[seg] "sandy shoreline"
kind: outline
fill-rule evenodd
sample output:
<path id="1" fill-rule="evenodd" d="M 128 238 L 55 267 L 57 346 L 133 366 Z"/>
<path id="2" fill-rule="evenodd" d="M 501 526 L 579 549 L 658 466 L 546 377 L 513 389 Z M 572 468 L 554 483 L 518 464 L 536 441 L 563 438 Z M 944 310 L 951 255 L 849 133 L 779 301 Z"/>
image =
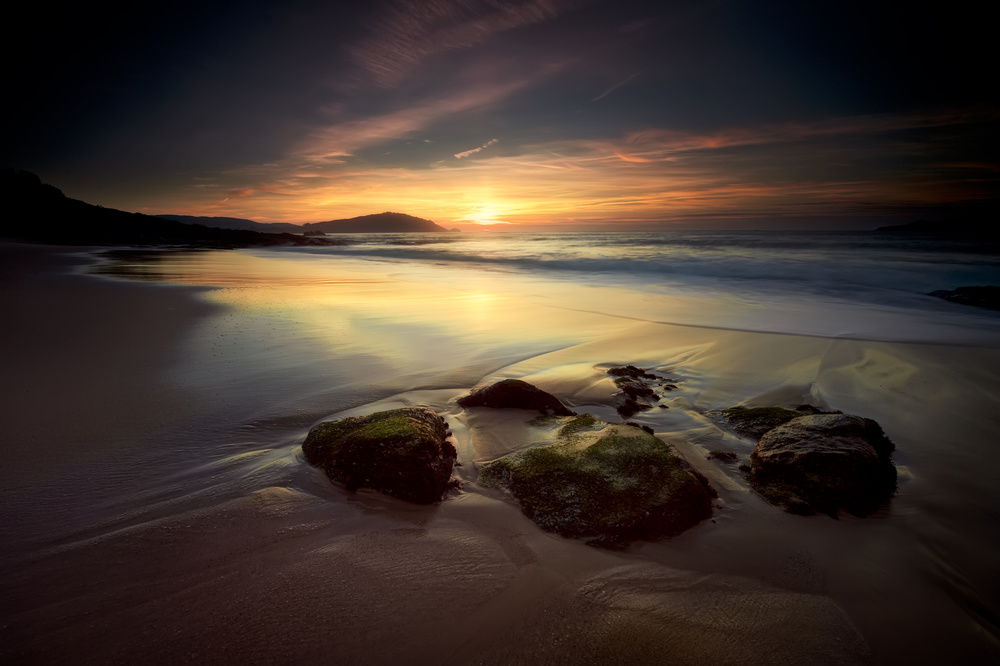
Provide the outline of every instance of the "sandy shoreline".
<path id="1" fill-rule="evenodd" d="M 71 263 L 47 248 L 3 246 L 2 304 L 16 325 L 4 328 L 5 405 L 4 531 L 1 655 L 8 661 L 123 663 L 141 660 L 271 663 L 797 663 L 986 662 L 996 654 L 997 550 L 995 433 L 1000 432 L 1000 350 L 747 333 L 618 320 L 593 314 L 552 322 L 514 302 L 359 283 L 340 287 L 336 302 L 316 301 L 304 310 L 285 304 L 279 287 L 231 286 L 218 292 L 107 280 L 65 273 Z M 521 376 L 595 416 L 613 416 L 603 364 L 632 363 L 672 372 L 681 382 L 667 409 L 640 416 L 711 479 L 722 495 L 714 520 L 671 540 L 614 554 L 545 534 L 500 495 L 475 484 L 475 463 L 516 444 L 525 416 L 464 414 L 453 402 L 479 380 Z M 737 404 L 795 404 L 810 402 L 876 418 L 896 442 L 903 479 L 889 512 L 867 520 L 794 517 L 749 493 L 736 470 L 703 457 L 711 447 L 749 453 L 749 444 L 718 428 L 704 412 Z M 364 491 L 352 497 L 303 463 L 297 449 L 305 430 L 317 419 L 403 404 L 426 404 L 445 415 L 457 435 L 465 489 L 436 507 L 413 507 Z M 515 317 L 537 322 L 540 332 L 531 340 L 507 341 L 477 320 Z M 439 343 L 440 331 L 426 326 L 428 308 L 459 334 Z M 371 313 L 373 299 L 414 300 L 421 302 Z M 446 350 L 448 362 L 422 365 L 418 360 Z M 295 293 L 311 299 L 299 277 Z"/>
<path id="2" fill-rule="evenodd" d="M 10 462 L 0 473 L 0 488 L 28 483 L 34 476 L 76 463 L 76 458 L 133 438 L 170 423 L 175 413 L 188 408 L 182 395 L 163 386 L 158 378 L 176 350 L 172 346 L 190 327 L 193 321 L 216 310 L 212 305 L 190 298 L 198 289 L 176 287 L 155 289 L 136 284 L 98 280 L 77 274 L 92 261 L 77 248 L 57 248 L 19 244 L 0 244 L 0 310 L 6 313 L 0 356 L 5 378 L 1 397 L 5 410 L 0 437 L 5 443 L 5 456 Z"/>

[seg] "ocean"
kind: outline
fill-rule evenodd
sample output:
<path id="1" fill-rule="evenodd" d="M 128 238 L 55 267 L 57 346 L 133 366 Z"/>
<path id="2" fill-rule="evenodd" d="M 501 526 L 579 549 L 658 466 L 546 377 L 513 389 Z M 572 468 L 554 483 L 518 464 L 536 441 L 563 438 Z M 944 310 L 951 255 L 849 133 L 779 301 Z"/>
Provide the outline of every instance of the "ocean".
<path id="1" fill-rule="evenodd" d="M 994 336 L 1000 313 L 961 307 L 928 295 L 932 291 L 963 286 L 1000 284 L 1000 245 L 992 241 L 861 232 L 758 231 L 754 232 L 669 231 L 665 232 L 516 233 L 497 232 L 407 235 L 376 234 L 359 239 L 356 235 L 331 236 L 349 245 L 325 249 L 289 247 L 282 251 L 367 261 L 374 270 L 417 276 L 423 266 L 434 266 L 434 279 L 460 286 L 467 272 L 504 276 L 505 290 L 541 298 L 518 281 L 539 279 L 594 288 L 613 287 L 649 295 L 641 310 L 627 311 L 632 302 L 601 304 L 613 314 L 671 323 L 777 332 L 915 341 L 961 342 Z M 698 299 L 697 307 L 678 309 L 676 300 L 661 308 L 652 303 L 660 296 Z"/>

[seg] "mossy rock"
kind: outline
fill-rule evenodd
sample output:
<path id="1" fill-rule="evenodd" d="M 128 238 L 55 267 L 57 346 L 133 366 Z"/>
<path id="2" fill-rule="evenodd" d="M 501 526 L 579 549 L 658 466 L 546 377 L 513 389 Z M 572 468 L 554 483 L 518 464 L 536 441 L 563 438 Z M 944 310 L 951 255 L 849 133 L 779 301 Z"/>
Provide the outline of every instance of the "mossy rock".
<path id="1" fill-rule="evenodd" d="M 479 482 L 485 486 L 506 488 L 519 503 L 524 513 L 545 530 L 605 547 L 623 547 L 636 540 L 656 540 L 677 535 L 711 516 L 714 492 L 703 477 L 695 472 L 662 440 L 637 428 L 606 423 L 584 414 L 567 422 L 558 433 L 556 443 L 513 454 L 482 465 L 479 471 Z"/>
<path id="2" fill-rule="evenodd" d="M 757 440 L 768 431 L 793 419 L 803 416 L 804 412 L 777 407 L 756 407 L 750 408 L 737 406 L 721 411 L 731 429 L 742 436 Z"/>
<path id="3" fill-rule="evenodd" d="M 311 429 L 302 447 L 306 459 L 310 464 L 322 468 L 330 479 L 345 484 L 352 493 L 361 488 L 369 488 L 403 500 L 424 504 L 440 501 L 448 488 L 457 453 L 454 447 L 447 439 L 448 427 L 442 418 L 428 408 L 403 408 L 319 424 Z"/>
<path id="4" fill-rule="evenodd" d="M 791 512 L 805 515 L 824 513 L 835 517 L 841 510 L 860 517 L 870 515 L 892 496 L 896 488 L 897 472 L 890 458 L 895 447 L 875 420 L 844 414 L 819 414 L 803 416 L 771 430 L 762 437 L 753 451 L 747 480 L 766 500 Z"/>

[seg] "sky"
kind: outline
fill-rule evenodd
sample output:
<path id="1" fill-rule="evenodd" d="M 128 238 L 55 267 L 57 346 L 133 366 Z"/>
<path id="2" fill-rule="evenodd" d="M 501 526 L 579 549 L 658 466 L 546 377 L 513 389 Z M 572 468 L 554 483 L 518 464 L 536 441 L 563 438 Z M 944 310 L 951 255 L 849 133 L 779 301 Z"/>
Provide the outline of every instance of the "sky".
<path id="1" fill-rule="evenodd" d="M 995 215 L 1000 178 L 1000 106 L 993 74 L 998 64 L 992 22 L 970 3 L 835 2 L 564 0 L 205 1 L 152 2 L 126 8 L 95 1 L 58 12 L 46 3 L 19 3 L 10 24 L 23 41 L 5 40 L 2 166 L 31 170 L 75 199 L 131 211 L 248 218 L 259 221 L 312 222 L 393 210 L 427 218 L 453 229 L 872 228 L 880 224 L 971 215 Z"/>

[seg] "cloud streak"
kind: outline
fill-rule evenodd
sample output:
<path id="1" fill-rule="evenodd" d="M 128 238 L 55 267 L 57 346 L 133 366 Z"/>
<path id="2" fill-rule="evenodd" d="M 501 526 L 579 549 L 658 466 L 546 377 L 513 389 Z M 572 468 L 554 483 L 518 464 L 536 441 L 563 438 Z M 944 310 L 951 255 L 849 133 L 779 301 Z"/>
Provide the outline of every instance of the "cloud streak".
<path id="1" fill-rule="evenodd" d="M 385 88 L 395 86 L 430 57 L 441 53 L 473 47 L 484 42 L 499 33 L 553 19 L 581 4 L 578 0 L 522 0 L 518 2 L 493 2 L 489 0 L 428 0 L 417 3 L 399 0 L 390 5 L 389 10 L 370 24 L 370 36 L 349 48 L 351 57 L 365 73 L 366 77 L 377 85 Z"/>
<path id="2" fill-rule="evenodd" d="M 329 163 L 353 154 L 362 148 L 406 137 L 454 115 L 488 106 L 534 83 L 534 79 L 519 79 L 496 84 L 469 88 L 457 94 L 446 96 L 407 108 L 375 116 L 333 123 L 310 132 L 290 153 L 289 158 L 309 163 Z"/>
<path id="3" fill-rule="evenodd" d="M 484 144 L 476 148 L 454 154 L 454 158 L 461 159 L 473 155 L 482 151 L 497 143 L 500 140 L 495 138 L 490 140 Z"/>
<path id="4" fill-rule="evenodd" d="M 613 85 L 597 96 L 591 99 L 591 102 L 595 102 L 607 96 L 619 88 L 627 84 L 640 75 L 642 72 L 637 72 Z"/>

